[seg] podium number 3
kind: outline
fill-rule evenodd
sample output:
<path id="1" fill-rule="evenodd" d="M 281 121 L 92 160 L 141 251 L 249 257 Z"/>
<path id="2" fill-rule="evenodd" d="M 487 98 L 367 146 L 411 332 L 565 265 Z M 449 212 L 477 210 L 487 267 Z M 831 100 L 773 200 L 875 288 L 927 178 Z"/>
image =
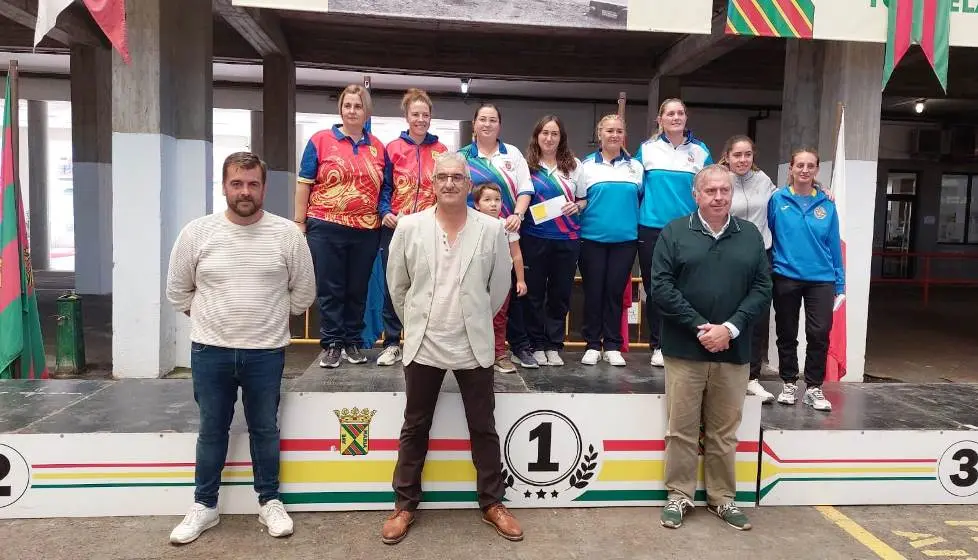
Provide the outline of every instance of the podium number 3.
<path id="1" fill-rule="evenodd" d="M 959 472 L 950 476 L 951 483 L 959 487 L 969 487 L 978 482 L 978 453 L 975 449 L 969 448 L 963 448 L 958 450 L 952 455 L 952 459 L 959 462 Z"/>
<path id="2" fill-rule="evenodd" d="M 0 453 L 0 484 L 2 484 L 3 480 L 8 476 L 11 470 L 11 464 L 8 458 L 4 455 Z M 11 487 L 8 485 L 0 485 L 0 497 L 11 497 Z"/>
<path id="3" fill-rule="evenodd" d="M 552 422 L 543 422 L 528 433 L 530 442 L 537 440 L 537 460 L 528 464 L 528 471 L 533 472 L 555 472 L 559 470 L 559 464 L 552 462 L 551 458 L 552 448 Z"/>

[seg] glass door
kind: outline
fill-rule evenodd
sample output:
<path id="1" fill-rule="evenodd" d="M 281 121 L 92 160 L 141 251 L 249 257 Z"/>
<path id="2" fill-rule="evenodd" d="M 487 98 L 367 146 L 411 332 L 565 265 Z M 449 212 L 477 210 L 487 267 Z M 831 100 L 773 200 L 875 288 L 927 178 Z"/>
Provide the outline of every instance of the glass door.
<path id="1" fill-rule="evenodd" d="M 914 208 L 916 204 L 916 186 L 918 177 L 916 173 L 894 172 L 888 175 L 886 202 L 886 213 L 883 250 L 887 252 L 909 253 L 913 250 L 914 228 Z M 882 259 L 882 276 L 889 278 L 912 278 L 915 273 L 916 258 L 904 256 L 887 256 Z"/>

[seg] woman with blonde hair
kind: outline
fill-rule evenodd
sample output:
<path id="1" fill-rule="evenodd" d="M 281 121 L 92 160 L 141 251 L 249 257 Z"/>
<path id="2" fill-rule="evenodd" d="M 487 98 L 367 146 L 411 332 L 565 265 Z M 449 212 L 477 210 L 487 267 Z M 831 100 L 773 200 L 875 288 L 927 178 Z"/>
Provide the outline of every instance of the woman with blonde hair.
<path id="1" fill-rule="evenodd" d="M 638 249 L 641 273 L 646 296 L 645 316 L 649 334 L 649 348 L 652 353 L 651 364 L 662 368 L 664 363 L 659 344 L 661 317 L 653 299 L 651 286 L 652 282 L 651 272 L 653 251 L 661 230 L 672 220 L 696 212 L 696 206 L 692 193 L 694 176 L 704 167 L 714 162 L 709 149 L 687 129 L 687 113 L 685 104 L 679 99 L 666 99 L 660 106 L 657 115 L 658 131 L 641 145 L 634 156 L 644 168 L 643 188 L 644 196 L 640 212 L 638 231 Z"/>
<path id="2" fill-rule="evenodd" d="M 343 356 L 351 363 L 365 363 L 366 357 L 361 350 L 367 289 L 379 243 L 381 221 L 377 211 L 380 193 L 389 179 L 391 165 L 383 143 L 364 129 L 372 110 L 371 96 L 360 84 L 346 86 L 337 99 L 341 122 L 330 129 L 315 132 L 308 142 L 301 160 L 295 198 L 295 222 L 306 233 L 314 263 L 320 312 L 320 344 L 324 351 L 319 366 L 330 368 L 338 367 Z"/>
<path id="3" fill-rule="evenodd" d="M 577 181 L 577 203 L 581 210 L 581 247 L 579 264 L 584 290 L 584 306 L 582 335 L 588 345 L 581 362 L 586 365 L 594 365 L 602 358 L 615 367 L 627 365 L 620 351 L 623 343 L 621 324 L 623 300 L 622 295 L 629 281 L 637 249 L 639 209 L 643 194 L 642 184 L 643 172 L 641 163 L 627 154 L 624 148 L 625 122 L 618 114 L 608 114 L 597 123 L 597 134 L 601 148 L 585 158 L 581 163 Z"/>
<path id="4" fill-rule="evenodd" d="M 795 405 L 799 372 L 797 349 L 800 306 L 804 301 L 805 315 L 806 352 L 804 374 L 806 386 L 802 401 L 816 410 L 829 411 L 833 407 L 820 388 L 825 378 L 827 354 L 835 304 L 845 291 L 845 273 L 842 255 L 839 220 L 836 206 L 815 180 L 819 166 L 819 157 L 813 149 L 799 149 L 792 154 L 789 166 L 789 184 L 772 194 L 768 207 L 768 221 L 773 237 L 772 278 L 774 286 L 773 298 L 779 359 L 779 373 L 784 385 L 776 401 L 786 405 Z"/>
<path id="5" fill-rule="evenodd" d="M 768 202 L 777 188 L 766 173 L 755 165 L 756 149 L 752 139 L 744 135 L 735 135 L 726 141 L 719 163 L 733 174 L 733 192 L 730 214 L 741 219 L 749 221 L 755 225 L 761 234 L 769 262 L 771 258 L 772 235 L 767 221 Z M 747 394 L 762 397 L 762 403 L 772 403 L 775 397 L 760 384 L 759 377 L 768 346 L 767 341 L 769 336 L 770 308 L 757 319 L 752 328 L 751 351 Z"/>
<path id="6" fill-rule="evenodd" d="M 409 128 L 385 147 L 392 166 L 390 181 L 385 183 L 379 198 L 379 214 L 382 219 L 380 246 L 383 268 L 386 274 L 389 246 L 400 217 L 424 210 L 434 205 L 433 172 L 436 159 L 446 152 L 447 148 L 429 131 L 433 107 L 431 99 L 425 91 L 411 87 L 402 97 L 401 108 Z M 382 366 L 392 365 L 401 359 L 400 341 L 402 325 L 394 310 L 385 279 L 385 292 L 383 313 L 384 337 L 384 348 L 375 363 Z"/>

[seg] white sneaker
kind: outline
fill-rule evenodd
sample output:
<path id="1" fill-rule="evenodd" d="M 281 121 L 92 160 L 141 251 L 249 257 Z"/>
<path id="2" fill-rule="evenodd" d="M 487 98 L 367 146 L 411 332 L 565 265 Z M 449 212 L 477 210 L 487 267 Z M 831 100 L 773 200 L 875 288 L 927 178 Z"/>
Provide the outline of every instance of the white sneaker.
<path id="1" fill-rule="evenodd" d="M 782 391 L 777 398 L 778 403 L 789 405 L 794 405 L 796 402 L 796 397 L 797 387 L 795 383 L 784 383 Z"/>
<path id="2" fill-rule="evenodd" d="M 209 508 L 199 503 L 194 503 L 190 510 L 186 515 L 178 526 L 174 528 L 170 535 L 170 542 L 174 544 L 186 544 L 194 541 L 205 531 L 215 526 L 219 523 L 219 514 L 217 508 Z"/>
<path id="3" fill-rule="evenodd" d="M 810 387 L 804 392 L 803 403 L 812 406 L 813 409 L 821 411 L 832 411 L 832 406 L 830 401 L 826 399 L 820 387 Z"/>
<path id="4" fill-rule="evenodd" d="M 597 350 L 592 349 L 588 349 L 585 353 L 580 362 L 585 365 L 596 365 L 601 358 L 601 352 Z"/>
<path id="5" fill-rule="evenodd" d="M 267 527 L 269 535 L 273 537 L 284 537 L 292 534 L 294 529 L 293 521 L 287 513 L 283 504 L 280 500 L 270 500 L 265 505 L 260 508 L 259 517 L 259 522 Z"/>
<path id="6" fill-rule="evenodd" d="M 548 357 L 545 351 L 537 350 L 532 353 L 534 358 L 540 366 L 551 365 L 548 360 Z"/>
<path id="7" fill-rule="evenodd" d="M 376 361 L 377 365 L 382 366 L 390 366 L 401 360 L 401 351 L 399 346 L 387 346 L 378 357 Z"/>
<path id="8" fill-rule="evenodd" d="M 604 356 L 604 360 L 608 362 L 611 366 L 625 366 L 626 362 L 622 355 L 620 351 L 605 351 Z"/>
<path id="9" fill-rule="evenodd" d="M 547 350 L 545 353 L 547 363 L 552 366 L 563 366 L 564 362 L 562 358 L 557 350 Z"/>
<path id="10" fill-rule="evenodd" d="M 660 367 L 664 367 L 664 359 L 661 350 L 657 348 L 653 351 L 650 362 L 652 366 Z"/>
<path id="11" fill-rule="evenodd" d="M 757 396 L 762 397 L 762 403 L 770 403 L 774 401 L 774 395 L 766 390 L 759 382 L 757 379 L 749 380 L 746 390 L 747 395 Z"/>

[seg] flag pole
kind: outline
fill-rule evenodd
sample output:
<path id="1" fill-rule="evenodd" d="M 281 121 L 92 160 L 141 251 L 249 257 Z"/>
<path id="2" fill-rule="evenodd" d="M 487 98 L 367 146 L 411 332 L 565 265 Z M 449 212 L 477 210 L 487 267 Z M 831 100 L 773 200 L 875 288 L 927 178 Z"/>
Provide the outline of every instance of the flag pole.
<path id="1" fill-rule="evenodd" d="M 9 103 L 11 114 L 12 179 L 14 184 L 15 208 L 19 213 L 21 201 L 19 171 L 19 122 L 19 73 L 17 60 L 9 60 L 7 78 L 10 84 L 10 98 Z M 22 357 L 18 356 L 12 363 L 12 372 L 14 380 L 22 378 Z"/>
<path id="2" fill-rule="evenodd" d="M 838 101 L 837 106 L 835 122 L 831 155 L 833 159 L 833 169 L 837 163 L 834 160 L 838 151 L 839 133 L 841 129 L 844 110 L 844 104 Z M 831 186 L 834 192 L 834 185 Z M 831 177 L 830 182 L 831 184 Z"/>

